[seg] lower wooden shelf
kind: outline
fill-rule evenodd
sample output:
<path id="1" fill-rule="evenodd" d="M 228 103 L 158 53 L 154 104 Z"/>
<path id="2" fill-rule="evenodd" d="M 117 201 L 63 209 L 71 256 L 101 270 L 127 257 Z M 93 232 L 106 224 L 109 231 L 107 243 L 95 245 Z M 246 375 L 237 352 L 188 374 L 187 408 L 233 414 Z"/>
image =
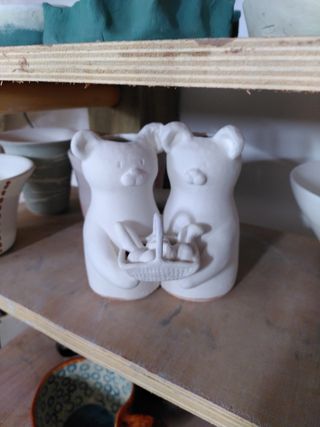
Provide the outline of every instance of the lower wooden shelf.
<path id="1" fill-rule="evenodd" d="M 138 302 L 115 302 L 97 296 L 88 287 L 82 252 L 82 222 L 66 228 L 77 215 L 45 219 L 21 213 L 19 238 L 15 247 L 0 259 L 0 308 L 88 358 L 119 372 L 135 383 L 215 425 L 225 427 L 246 426 L 317 427 L 320 417 L 320 351 L 319 328 L 320 272 L 319 243 L 314 239 L 246 226 L 242 226 L 240 268 L 236 288 L 226 297 L 210 303 L 199 304 L 180 301 L 168 295 L 161 289 L 146 299 Z M 51 223 L 49 230 L 46 221 Z"/>
<path id="2" fill-rule="evenodd" d="M 55 348 L 55 343 L 50 339 L 44 335 L 29 329 L 14 340 L 0 351 L 0 415 L 0 426 L 5 427 L 31 427 L 31 408 L 33 399 L 38 385 L 45 374 L 56 365 L 63 360 Z"/>
<path id="3" fill-rule="evenodd" d="M 42 334 L 30 329 L 20 335 L 7 346 L 0 351 L 0 376 L 1 380 L 0 385 L 0 427 L 32 427 L 31 414 L 32 401 L 40 382 L 45 375 L 49 371 L 58 364 L 66 359 L 59 355 L 56 349 L 54 341 Z M 162 409 L 166 409 L 162 419 L 168 427 L 208 427 L 209 424 L 177 408 L 165 406 L 160 402 Z M 156 405 L 158 401 L 154 400 L 153 404 Z"/>

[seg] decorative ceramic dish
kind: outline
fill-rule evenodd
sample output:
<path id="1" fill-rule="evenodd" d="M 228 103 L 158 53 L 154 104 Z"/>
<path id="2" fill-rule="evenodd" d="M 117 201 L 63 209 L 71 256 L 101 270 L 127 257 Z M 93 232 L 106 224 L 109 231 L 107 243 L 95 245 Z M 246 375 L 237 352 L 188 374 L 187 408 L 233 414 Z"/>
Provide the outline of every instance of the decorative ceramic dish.
<path id="1" fill-rule="evenodd" d="M 76 357 L 58 365 L 47 374 L 40 384 L 33 401 L 32 410 L 32 427 L 67 427 L 71 426 L 86 427 L 93 422 L 95 427 L 102 425 L 106 427 L 115 425 L 115 418 L 118 411 L 121 407 L 133 398 L 134 385 L 117 374 L 92 362 L 81 357 Z M 89 419 L 90 424 L 86 423 L 86 419 Z"/>

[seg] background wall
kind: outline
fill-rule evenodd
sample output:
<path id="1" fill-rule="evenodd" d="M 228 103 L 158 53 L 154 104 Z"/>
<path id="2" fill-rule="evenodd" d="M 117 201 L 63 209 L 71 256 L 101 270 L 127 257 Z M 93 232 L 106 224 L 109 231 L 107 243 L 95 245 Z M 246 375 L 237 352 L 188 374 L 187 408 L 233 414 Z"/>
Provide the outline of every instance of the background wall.
<path id="1" fill-rule="evenodd" d="M 310 159 L 320 159 L 320 95 L 253 91 L 229 90 L 183 89 L 180 108 L 182 121 L 186 122 L 195 131 L 205 131 L 212 133 L 223 125 L 231 123 L 237 125 L 245 136 L 246 146 L 243 157 L 244 161 L 243 170 L 236 191 L 236 198 L 240 214 L 240 219 L 244 222 L 275 228 L 309 233 L 303 224 L 289 184 L 289 174 L 293 166 Z M 30 113 L 29 116 L 35 126 L 65 126 L 77 129 L 90 127 L 87 110 L 82 110 Z M 13 117 L 7 116 L 4 124 L 7 129 L 27 125 L 23 115 Z M 241 15 L 239 37 L 247 37 L 247 31 L 243 13 Z M 23 4 L 41 3 L 43 0 L 14 0 L 9 3 Z M 49 2 L 68 5 L 72 4 L 76 0 L 57 0 Z M 236 7 L 241 10 L 243 0 L 236 0 Z M 0 4 L 8 4 L 8 1 L 0 0 Z"/>
<path id="2" fill-rule="evenodd" d="M 248 223 L 292 231 L 303 232 L 310 234 L 303 223 L 297 206 L 293 198 L 289 182 L 289 172 L 295 165 L 310 159 L 320 160 L 320 96 L 309 94 L 280 93 L 263 91 L 219 90 L 197 89 L 183 89 L 181 100 L 181 120 L 187 123 L 195 131 L 206 131 L 213 134 L 218 128 L 230 123 L 239 127 L 245 137 L 246 145 L 243 156 L 244 162 L 242 173 L 236 191 L 236 198 L 241 221 Z M 246 36 L 247 32 L 243 13 L 240 24 L 240 36 Z M 242 0 L 237 0 L 237 7 L 241 8 Z"/>

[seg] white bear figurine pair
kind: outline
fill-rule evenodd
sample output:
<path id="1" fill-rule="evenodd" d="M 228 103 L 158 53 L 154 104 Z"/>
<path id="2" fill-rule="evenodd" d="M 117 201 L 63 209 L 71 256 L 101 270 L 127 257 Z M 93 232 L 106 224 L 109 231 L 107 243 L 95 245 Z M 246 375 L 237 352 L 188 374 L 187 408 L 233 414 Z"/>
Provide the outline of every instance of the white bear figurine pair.
<path id="1" fill-rule="evenodd" d="M 231 126 L 224 127 L 212 137 L 195 137 L 183 123 L 174 122 L 164 126 L 156 123 L 145 126 L 131 141 L 125 142 L 103 139 L 89 131 L 80 131 L 74 137 L 71 144 L 72 153 L 81 160 L 83 173 L 91 189 L 91 203 L 84 222 L 84 250 L 89 283 L 92 289 L 102 296 L 119 299 L 132 300 L 143 298 L 155 291 L 160 285 L 169 293 L 186 300 L 205 301 L 222 296 L 231 290 L 235 282 L 238 267 L 239 221 L 233 197 L 233 190 L 241 169 L 241 153 L 243 149 L 243 140 L 237 129 Z M 174 266 L 175 264 L 184 265 L 194 259 L 192 253 L 197 251 L 199 263 L 196 271 L 186 277 L 173 280 L 156 280 L 155 251 L 153 219 L 159 216 L 153 193 L 153 185 L 158 171 L 157 154 L 162 151 L 167 152 L 167 169 L 171 187 L 171 192 L 163 213 L 164 235 L 160 251 L 167 259 L 163 264 Z M 135 258 L 136 264 L 144 263 L 153 274 L 154 281 L 143 281 L 131 276 L 121 265 L 118 258 L 121 252 Z"/>

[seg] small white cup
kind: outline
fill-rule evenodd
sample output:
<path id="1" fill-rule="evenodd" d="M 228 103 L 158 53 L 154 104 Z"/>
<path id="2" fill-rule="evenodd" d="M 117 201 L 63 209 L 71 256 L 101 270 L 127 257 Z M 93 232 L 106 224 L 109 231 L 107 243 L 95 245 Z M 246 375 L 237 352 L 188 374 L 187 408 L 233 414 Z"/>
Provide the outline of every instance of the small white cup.
<path id="1" fill-rule="evenodd" d="M 17 220 L 17 211 L 19 196 L 24 184 L 31 175 L 34 169 L 34 166 L 32 161 L 23 157 L 4 154 L 0 154 L 0 255 L 9 249 L 14 243 L 16 238 Z M 0 152 L 3 153 L 2 147 L 0 145 Z"/>

